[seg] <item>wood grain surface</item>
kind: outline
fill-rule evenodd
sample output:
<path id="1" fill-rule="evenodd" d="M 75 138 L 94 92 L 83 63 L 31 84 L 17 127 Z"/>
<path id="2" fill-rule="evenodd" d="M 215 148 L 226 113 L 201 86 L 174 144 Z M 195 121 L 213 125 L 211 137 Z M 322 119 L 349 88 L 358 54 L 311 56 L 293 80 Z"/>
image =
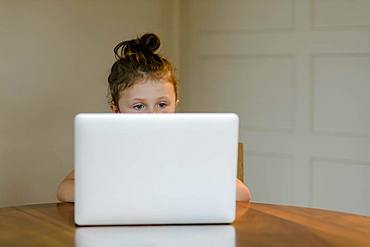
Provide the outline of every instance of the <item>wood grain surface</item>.
<path id="1" fill-rule="evenodd" d="M 241 203 L 237 202 L 237 219 L 232 225 L 235 231 L 235 242 L 233 246 L 355 246 L 370 246 L 370 217 L 356 215 L 323 210 L 297 207 L 254 203 Z M 75 240 L 74 207 L 73 203 L 59 203 L 55 204 L 42 204 L 21 206 L 5 208 L 0 208 L 0 246 L 75 246 Z"/>

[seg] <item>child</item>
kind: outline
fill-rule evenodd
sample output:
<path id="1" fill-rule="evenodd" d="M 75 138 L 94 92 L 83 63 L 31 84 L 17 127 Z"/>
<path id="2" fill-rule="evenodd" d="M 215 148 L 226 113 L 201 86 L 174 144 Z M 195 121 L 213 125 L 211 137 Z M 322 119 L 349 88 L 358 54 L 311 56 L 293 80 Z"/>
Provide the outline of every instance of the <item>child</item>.
<path id="1" fill-rule="evenodd" d="M 176 107 L 178 103 L 177 86 L 177 82 L 174 73 L 174 69 L 169 61 L 154 52 L 160 47 L 160 39 L 154 34 L 145 34 L 140 38 L 119 43 L 114 49 L 116 60 L 111 69 L 111 72 L 108 78 L 109 86 L 111 111 L 115 113 L 175 113 Z M 57 195 L 58 200 L 66 202 L 74 202 L 74 171 L 71 171 L 60 184 L 58 188 Z M 237 179 L 237 201 L 250 201 L 251 196 L 249 190 L 246 185 Z"/>

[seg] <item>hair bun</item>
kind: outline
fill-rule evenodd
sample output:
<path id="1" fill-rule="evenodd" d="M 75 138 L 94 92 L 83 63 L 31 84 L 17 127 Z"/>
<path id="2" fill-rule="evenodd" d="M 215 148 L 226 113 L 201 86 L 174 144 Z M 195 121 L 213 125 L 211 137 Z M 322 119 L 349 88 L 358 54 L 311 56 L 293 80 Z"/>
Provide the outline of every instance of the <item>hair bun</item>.
<path id="1" fill-rule="evenodd" d="M 160 40 L 157 35 L 156 35 L 152 33 L 147 33 L 145 34 L 139 38 L 131 40 L 124 41 L 120 43 L 114 48 L 114 52 L 116 56 L 117 60 L 118 59 L 129 56 L 136 53 L 154 53 L 160 46 Z"/>
<path id="2" fill-rule="evenodd" d="M 140 39 L 140 44 L 144 49 L 153 53 L 160 47 L 160 40 L 157 35 L 156 35 L 152 33 L 145 33 Z"/>

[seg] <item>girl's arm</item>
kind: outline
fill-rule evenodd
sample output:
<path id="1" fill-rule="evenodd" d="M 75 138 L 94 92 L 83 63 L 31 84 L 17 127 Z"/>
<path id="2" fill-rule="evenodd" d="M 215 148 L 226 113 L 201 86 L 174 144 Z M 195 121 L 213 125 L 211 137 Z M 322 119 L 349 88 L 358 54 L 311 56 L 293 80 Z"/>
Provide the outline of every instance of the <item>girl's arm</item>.
<path id="1" fill-rule="evenodd" d="M 248 188 L 243 182 L 238 179 L 237 180 L 237 191 L 236 200 L 238 201 L 249 202 L 251 199 L 251 194 Z"/>
<path id="2" fill-rule="evenodd" d="M 66 202 L 74 202 L 74 170 L 72 170 L 63 180 L 59 185 L 57 191 L 57 198 L 59 201 Z"/>

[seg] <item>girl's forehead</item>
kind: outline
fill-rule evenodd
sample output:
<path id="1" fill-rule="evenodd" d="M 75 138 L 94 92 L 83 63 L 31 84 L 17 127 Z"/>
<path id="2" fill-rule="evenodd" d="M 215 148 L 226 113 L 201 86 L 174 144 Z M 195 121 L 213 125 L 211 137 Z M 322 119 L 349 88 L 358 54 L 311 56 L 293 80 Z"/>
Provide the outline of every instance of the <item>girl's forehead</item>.
<path id="1" fill-rule="evenodd" d="M 172 83 L 167 81 L 158 81 L 148 80 L 146 81 L 137 83 L 121 92 L 121 99 L 132 99 L 134 98 L 149 99 L 161 97 L 175 97 L 175 91 L 174 87 Z"/>

